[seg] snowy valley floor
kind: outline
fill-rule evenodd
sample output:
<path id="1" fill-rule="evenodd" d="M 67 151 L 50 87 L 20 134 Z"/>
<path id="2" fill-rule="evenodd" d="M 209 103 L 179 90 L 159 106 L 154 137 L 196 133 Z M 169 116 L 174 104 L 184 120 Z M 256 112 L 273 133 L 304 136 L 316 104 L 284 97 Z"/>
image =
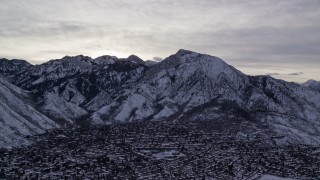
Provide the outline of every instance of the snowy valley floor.
<path id="1" fill-rule="evenodd" d="M 107 126 L 100 126 L 81 128 L 60 129 L 51 131 L 39 136 L 29 137 L 34 144 L 23 148 L 5 149 L 0 149 L 0 179 L 120 179 L 248 179 L 258 179 L 262 177 L 281 177 L 303 179 L 317 179 L 320 175 L 320 147 L 301 145 L 292 145 L 279 147 L 271 144 L 271 140 L 262 139 L 255 137 L 240 138 L 235 135 L 202 129 L 196 123 L 176 123 L 162 122 L 135 123 Z"/>

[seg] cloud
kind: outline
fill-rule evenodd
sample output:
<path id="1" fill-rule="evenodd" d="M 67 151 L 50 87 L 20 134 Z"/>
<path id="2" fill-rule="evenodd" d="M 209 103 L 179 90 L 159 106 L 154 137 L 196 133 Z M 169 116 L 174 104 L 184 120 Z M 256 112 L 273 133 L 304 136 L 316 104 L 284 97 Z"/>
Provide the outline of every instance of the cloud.
<path id="1" fill-rule="evenodd" d="M 287 73 L 289 74 L 281 73 L 268 73 L 265 75 L 275 76 L 284 75 L 295 76 L 302 75 L 305 73 L 301 72 L 296 72 L 292 73 Z"/>
<path id="2" fill-rule="evenodd" d="M 282 75 L 279 73 L 267 73 L 266 75 L 272 76 L 275 75 L 275 76 L 278 75 Z"/>
<path id="3" fill-rule="evenodd" d="M 319 72 L 311 68 L 320 66 L 320 21 L 319 0 L 292 0 L 288 1 L 268 0 L 255 1 L 251 0 L 219 0 L 215 1 L 209 0 L 186 0 L 182 1 L 164 0 L 71 0 L 67 1 L 59 0 L 52 1 L 34 0 L 22 1 L 16 0 L 0 1 L 0 54 L 4 57 L 11 57 L 34 60 L 38 62 L 61 57 L 67 54 L 71 55 L 82 54 L 92 56 L 98 56 L 105 52 L 112 52 L 125 56 L 135 54 L 144 59 L 153 59 L 153 57 L 166 57 L 182 48 L 218 56 L 246 73 L 259 74 L 275 71 L 283 75 L 299 71 L 308 72 L 299 76 L 305 78 L 313 76 L 309 72 Z M 287 79 L 294 77 L 287 75 Z M 282 69 L 275 69 L 274 66 Z"/>
<path id="4" fill-rule="evenodd" d="M 291 73 L 287 75 L 295 75 L 293 76 L 299 75 L 303 75 L 305 73 L 301 72 L 294 72 L 296 73 Z"/>
<path id="5" fill-rule="evenodd" d="M 163 60 L 163 58 L 159 57 L 153 57 L 153 60 L 159 62 Z"/>

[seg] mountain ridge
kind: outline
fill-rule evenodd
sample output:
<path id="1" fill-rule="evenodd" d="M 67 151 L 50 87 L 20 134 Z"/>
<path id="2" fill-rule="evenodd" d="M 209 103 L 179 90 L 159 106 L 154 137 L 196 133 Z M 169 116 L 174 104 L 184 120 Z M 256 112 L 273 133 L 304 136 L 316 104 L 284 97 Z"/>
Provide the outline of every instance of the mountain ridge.
<path id="1" fill-rule="evenodd" d="M 54 60 L 38 65 L 29 65 L 19 61 L 20 65 L 17 69 L 13 63 L 0 68 L 0 74 L 6 76 L 9 82 L 27 91 L 33 95 L 33 100 L 38 111 L 56 122 L 59 126 L 70 125 L 77 125 L 84 120 L 91 124 L 96 125 L 142 121 L 180 120 L 185 121 L 208 121 L 212 123 L 213 128 L 217 128 L 223 131 L 232 131 L 245 134 L 256 131 L 267 137 L 278 133 L 286 138 L 277 141 L 278 144 L 295 143 L 320 144 L 320 92 L 304 84 L 292 83 L 266 76 L 248 76 L 217 57 L 182 49 L 176 53 L 153 65 L 149 65 L 134 54 L 124 59 L 106 55 L 93 59 L 84 55 L 74 56 L 67 56 L 59 60 Z M 4 62 L 9 63 L 4 60 L 0 60 L 0 64 Z"/>

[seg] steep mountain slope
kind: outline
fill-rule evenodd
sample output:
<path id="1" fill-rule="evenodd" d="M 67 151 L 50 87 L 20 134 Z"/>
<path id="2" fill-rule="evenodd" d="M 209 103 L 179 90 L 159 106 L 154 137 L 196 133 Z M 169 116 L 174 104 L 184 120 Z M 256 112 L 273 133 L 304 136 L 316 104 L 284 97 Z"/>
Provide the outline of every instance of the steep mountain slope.
<path id="1" fill-rule="evenodd" d="M 154 115 L 159 118 L 165 118 L 171 114 L 181 113 L 183 105 L 185 111 L 197 106 L 208 102 L 219 95 L 229 93 L 231 98 L 237 100 L 239 95 L 232 93 L 238 91 L 242 85 L 248 83 L 248 78 L 242 73 L 223 62 L 221 59 L 184 50 L 180 50 L 178 53 L 169 57 L 160 63 L 152 67 L 139 81 L 134 88 L 126 92 L 114 102 L 98 111 L 93 116 L 97 122 L 98 114 L 108 113 L 108 108 L 113 108 L 120 102 L 119 108 L 113 112 L 116 114 L 108 114 L 112 120 L 121 121 L 140 120 Z M 169 109 L 170 113 L 163 113 Z M 229 83 L 223 83 L 224 81 Z"/>
<path id="2" fill-rule="evenodd" d="M 172 55 L 160 62 L 154 63 L 145 62 L 135 55 L 122 59 L 112 56 L 102 56 L 95 59 L 81 55 L 73 57 L 67 56 L 59 60 L 53 60 L 43 64 L 34 66 L 21 61 L 18 63 L 2 60 L 5 65 L 0 70 L 0 74 L 6 75 L 13 84 L 31 92 L 37 98 L 33 99 L 39 111 L 62 125 L 81 122 L 86 119 L 93 124 L 108 124 L 120 122 L 173 120 L 184 121 L 208 121 L 208 127 L 243 135 L 254 134 L 265 138 L 282 137 L 273 139 L 277 144 L 290 143 L 320 144 L 320 93 L 311 82 L 304 85 L 297 84 L 275 79 L 269 76 L 248 76 L 229 65 L 219 58 L 186 50 L 179 50 L 176 54 Z"/>
<path id="3" fill-rule="evenodd" d="M 270 101 L 274 102 L 276 106 L 275 110 L 271 111 L 266 111 L 266 108 L 262 108 L 258 111 L 248 112 L 252 115 L 260 116 L 260 120 L 266 121 L 277 133 L 284 135 L 300 143 L 305 143 L 309 144 L 316 143 L 318 144 L 320 139 L 320 94 L 296 83 L 291 83 L 280 80 L 277 80 L 270 77 L 259 76 L 257 77 L 251 77 L 251 83 L 263 91 Z"/>
<path id="4" fill-rule="evenodd" d="M 35 93 L 37 97 L 36 102 L 42 112 L 53 119 L 62 122 L 64 118 L 66 124 L 69 124 L 88 115 L 87 111 L 93 111 L 109 102 L 109 99 L 103 98 L 95 98 L 99 101 L 91 101 L 96 95 L 113 98 L 113 94 L 116 93 L 125 86 L 139 79 L 147 67 L 141 63 L 141 59 L 133 55 L 126 59 L 119 59 L 115 57 L 107 56 L 99 57 L 93 60 L 89 57 L 80 55 L 73 57 L 67 56 L 61 59 L 52 60 L 43 64 L 34 66 L 30 65 L 20 69 L 18 67 L 11 71 L 9 78 L 10 82 L 24 89 Z M 9 68 L 0 69 L 0 74 L 7 74 Z"/>
<path id="5" fill-rule="evenodd" d="M 57 128 L 59 127 L 59 125 L 35 109 L 30 93 L 23 90 L 7 82 L 4 78 L 0 76 L 0 140 L 0 146 L 13 146 L 26 144 L 29 142 L 23 137 L 25 136 L 34 134 L 43 133 L 46 129 Z"/>
<path id="6" fill-rule="evenodd" d="M 169 57 L 160 63 L 151 68 L 136 84 L 134 88 L 128 90 L 112 102 L 94 113 L 91 117 L 92 122 L 98 124 L 117 122 L 126 122 L 144 120 L 167 120 L 169 119 L 211 121 L 213 125 L 212 128 L 218 128 L 227 131 L 231 131 L 240 132 L 245 134 L 261 131 L 262 136 L 269 137 L 278 134 L 285 135 L 289 137 L 288 139 L 283 139 L 281 143 L 288 141 L 302 143 L 319 143 L 320 127 L 320 94 L 313 91 L 301 85 L 274 79 L 268 76 L 249 77 L 232 67 L 228 65 L 219 58 L 184 50 L 180 50 L 176 54 Z"/>

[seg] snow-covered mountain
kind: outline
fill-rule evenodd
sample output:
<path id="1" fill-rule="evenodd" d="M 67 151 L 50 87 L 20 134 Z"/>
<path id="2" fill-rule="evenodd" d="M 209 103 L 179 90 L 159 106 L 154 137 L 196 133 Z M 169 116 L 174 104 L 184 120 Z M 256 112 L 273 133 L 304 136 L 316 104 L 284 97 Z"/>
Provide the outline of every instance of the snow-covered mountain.
<path id="1" fill-rule="evenodd" d="M 10 82 L 30 92 L 34 97 L 33 102 L 40 112 L 59 124 L 76 124 L 87 120 L 93 124 L 107 124 L 119 122 L 172 120 L 189 121 L 208 121 L 212 127 L 225 131 L 244 134 L 256 133 L 267 138 L 279 135 L 285 137 L 274 141 L 278 143 L 297 143 L 320 144 L 320 92 L 307 86 L 276 79 L 269 76 L 248 76 L 216 57 L 185 50 L 179 50 L 176 54 L 172 55 L 160 62 L 153 63 L 142 61 L 139 57 L 132 55 L 127 58 L 122 59 L 112 56 L 102 56 L 95 59 L 84 56 L 66 57 L 39 65 L 34 66 L 22 61 L 16 63 L 6 60 L 0 60 L 0 64 L 5 64 L 0 70 L 0 74 L 6 75 Z"/>
<path id="2" fill-rule="evenodd" d="M 309 80 L 303 83 L 302 84 L 316 91 L 320 92 L 320 81 L 312 80 L 313 79 Z"/>
<path id="3" fill-rule="evenodd" d="M 267 137 L 276 134 L 280 134 L 290 137 L 284 141 L 304 143 L 320 143 L 320 94 L 296 83 L 290 83 L 280 80 L 274 79 L 268 76 L 249 77 L 224 62 L 220 58 L 184 50 L 180 50 L 175 54 L 149 69 L 143 77 L 136 83 L 134 87 L 128 90 L 108 105 L 102 107 L 97 111 L 93 113 L 90 119 L 93 123 L 100 124 L 116 122 L 127 122 L 141 120 L 164 120 L 169 119 L 192 120 L 197 121 L 208 120 L 213 123 L 213 128 L 219 128 L 228 131 L 232 130 L 246 134 L 254 132 L 261 132 L 262 135 Z"/>
<path id="4" fill-rule="evenodd" d="M 32 135 L 45 132 L 45 130 L 59 127 L 58 123 L 55 122 L 37 110 L 33 101 L 33 97 L 29 92 L 22 90 L 6 81 L 4 77 L 0 76 L 0 111 L 1 109 L 0 118 L 0 146 L 14 146 L 19 145 L 28 144 L 28 142 L 24 136 Z"/>

